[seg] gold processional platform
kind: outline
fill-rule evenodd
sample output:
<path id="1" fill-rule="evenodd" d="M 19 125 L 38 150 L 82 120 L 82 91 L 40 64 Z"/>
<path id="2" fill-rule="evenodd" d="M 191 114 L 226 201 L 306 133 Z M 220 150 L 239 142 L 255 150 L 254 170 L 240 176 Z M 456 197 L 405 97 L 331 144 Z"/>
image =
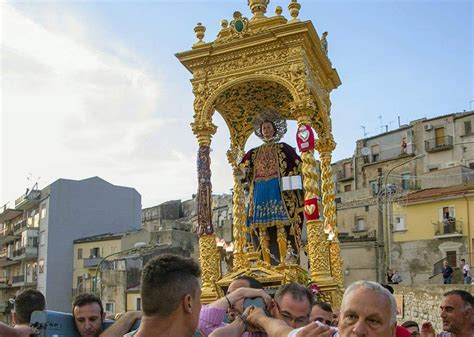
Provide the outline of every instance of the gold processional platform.
<path id="1" fill-rule="evenodd" d="M 255 277 L 267 287 L 276 287 L 289 282 L 316 283 L 320 290 L 318 298 L 339 306 L 342 297 L 343 281 L 341 253 L 337 233 L 335 200 L 330 158 L 336 145 L 332 133 L 330 92 L 342 83 L 328 56 L 327 31 L 320 36 L 310 21 L 302 21 L 298 18 L 301 5 L 295 0 L 291 0 L 288 6 L 290 19 L 284 18 L 282 7 L 276 6 L 273 16 L 266 16 L 269 0 L 247 0 L 253 17 L 249 19 L 236 10 L 231 20 L 222 20 L 220 29 L 214 41 L 204 42 L 206 28 L 199 22 L 194 29 L 197 39 L 191 50 L 177 53 L 176 57 L 192 74 L 191 82 L 195 99 L 192 129 L 198 140 L 198 226 L 200 257 L 202 272 L 202 301 L 207 303 L 217 299 L 236 276 L 244 274 Z M 300 210 L 304 212 L 307 235 L 307 245 L 299 250 L 308 254 L 309 270 L 284 257 L 291 250 L 289 238 L 292 234 L 299 245 L 298 225 L 292 225 L 290 231 L 285 231 L 291 225 L 275 225 L 276 241 L 281 257 L 275 260 L 269 250 L 271 243 L 266 230 L 272 228 L 257 224 L 253 227 L 247 226 L 249 191 L 242 178 L 242 161 L 246 142 L 252 132 L 262 131 L 263 122 L 256 130 L 255 121 L 268 111 L 277 112 L 280 119 L 297 121 L 297 140 L 299 151 L 304 203 L 299 210 L 286 208 L 296 216 Z M 233 196 L 233 269 L 222 276 L 219 253 L 211 217 L 212 191 L 210 163 L 211 140 L 217 128 L 212 122 L 213 112 L 219 112 L 225 121 L 230 133 L 230 148 L 226 155 L 234 173 Z M 319 155 L 320 173 L 317 169 L 315 154 Z M 281 131 L 271 119 L 274 131 Z M 287 163 L 280 158 L 279 168 Z M 251 238 L 257 234 L 257 242 Z"/>

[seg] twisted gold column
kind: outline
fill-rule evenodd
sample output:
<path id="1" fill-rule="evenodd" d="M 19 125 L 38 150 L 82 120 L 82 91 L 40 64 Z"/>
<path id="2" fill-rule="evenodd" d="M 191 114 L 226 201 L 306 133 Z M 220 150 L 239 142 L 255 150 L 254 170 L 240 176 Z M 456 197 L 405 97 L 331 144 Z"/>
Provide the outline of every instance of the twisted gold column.
<path id="1" fill-rule="evenodd" d="M 324 225 L 322 220 L 318 219 L 319 220 L 308 220 L 306 224 L 307 228 L 308 244 L 308 252 L 310 264 L 311 280 L 319 285 L 331 283 L 332 279 L 330 275 L 330 264 L 328 247 L 327 243 L 327 237 L 324 231 Z M 314 157 L 314 150 L 309 150 L 301 154 L 303 164 L 302 166 L 303 178 L 305 193 L 305 200 L 311 199 L 319 196 L 318 180 L 318 176 L 316 172 L 316 161 Z"/>
<path id="2" fill-rule="evenodd" d="M 342 289 L 343 285 L 342 262 L 340 244 L 338 238 L 335 198 L 331 164 L 332 151 L 334 150 L 336 144 L 332 138 L 327 137 L 318 141 L 317 148 L 320 153 L 321 165 L 322 188 L 325 224 L 324 225 L 325 230 L 329 233 L 332 239 L 330 247 L 331 274 L 333 278 Z"/>
<path id="3" fill-rule="evenodd" d="M 216 132 L 216 128 L 212 123 L 192 123 L 193 133 L 198 137 L 199 146 L 197 162 L 198 180 L 197 207 L 198 219 L 199 251 L 199 256 L 202 272 L 202 293 L 201 298 L 204 303 L 210 303 L 218 298 L 217 290 L 214 283 L 220 279 L 220 256 L 217 249 L 216 240 L 212 223 L 212 191 L 210 161 L 210 144 L 212 135 Z"/>
<path id="4" fill-rule="evenodd" d="M 322 219 L 315 219 L 306 221 L 308 244 L 308 256 L 310 264 L 310 276 L 312 281 L 316 283 L 321 287 L 325 285 L 329 285 L 333 283 L 330 273 L 330 267 L 329 252 L 327 242 L 327 236 L 324 231 L 324 225 Z M 318 185 L 319 177 L 316 170 L 317 164 L 314 155 L 314 148 L 301 153 L 304 193 L 305 201 L 319 197 L 320 192 Z M 298 126 L 305 125 L 311 125 L 311 121 L 310 116 L 314 115 L 316 108 L 315 104 L 310 101 L 296 102 L 292 105 L 293 114 L 297 116 Z"/>

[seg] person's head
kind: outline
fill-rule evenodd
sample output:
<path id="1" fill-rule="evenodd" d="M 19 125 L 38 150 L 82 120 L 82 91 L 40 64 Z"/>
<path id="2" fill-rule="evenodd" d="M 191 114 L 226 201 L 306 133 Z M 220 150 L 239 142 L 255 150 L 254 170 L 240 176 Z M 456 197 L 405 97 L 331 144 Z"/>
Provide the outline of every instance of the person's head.
<path id="1" fill-rule="evenodd" d="M 290 283 L 280 287 L 275 294 L 274 300 L 274 304 L 271 309 L 272 317 L 283 320 L 290 326 L 296 328 L 306 325 L 308 322 L 312 307 L 314 303 L 314 298 L 310 290 L 300 284 L 294 283 Z"/>
<path id="2" fill-rule="evenodd" d="M 13 320 L 15 324 L 21 325 L 30 324 L 31 315 L 34 311 L 38 311 L 45 310 L 46 304 L 45 297 L 40 291 L 32 289 L 24 291 L 18 295 L 15 299 L 14 305 Z"/>
<path id="3" fill-rule="evenodd" d="M 466 263 L 464 258 L 462 259 L 461 260 L 461 264 L 463 267 Z"/>
<path id="4" fill-rule="evenodd" d="M 449 264 L 447 260 L 446 259 L 443 263 L 443 264 L 446 268 Z"/>
<path id="5" fill-rule="evenodd" d="M 228 294 L 240 288 L 246 288 L 263 289 L 263 285 L 259 281 L 254 278 L 250 276 L 244 275 L 240 275 L 234 279 L 229 286 L 227 290 L 227 294 Z M 240 299 L 236 301 L 232 305 L 228 310 L 229 318 L 232 320 L 244 311 L 243 306 L 244 299 Z"/>
<path id="6" fill-rule="evenodd" d="M 330 304 L 325 302 L 318 301 L 313 304 L 309 320 L 310 322 L 317 321 L 321 322 L 327 325 L 331 326 L 334 317 L 331 305 Z"/>
<path id="7" fill-rule="evenodd" d="M 340 337 L 358 336 L 371 337 L 391 337 L 395 336 L 397 307 L 393 295 L 379 284 L 371 281 L 359 281 L 350 285 L 346 290 L 343 297 L 339 322 Z"/>
<path id="8" fill-rule="evenodd" d="M 105 318 L 102 302 L 100 298 L 94 294 L 90 293 L 84 293 L 76 296 L 73 302 L 72 309 L 75 325 L 81 337 L 98 337 L 102 331 L 102 324 Z"/>
<path id="9" fill-rule="evenodd" d="M 275 128 L 274 124 L 270 121 L 265 121 L 260 125 L 262 136 L 263 134 L 264 139 L 271 139 L 275 134 Z"/>
<path id="10" fill-rule="evenodd" d="M 199 283 L 199 279 L 201 272 L 199 265 L 191 258 L 185 258 L 171 254 L 162 254 L 150 260 L 143 269 L 141 279 L 141 287 L 142 309 L 144 316 L 152 319 L 165 320 L 171 320 L 179 324 L 186 334 L 190 336 L 194 333 L 197 327 L 201 305 L 200 297 L 201 293 Z"/>
<path id="11" fill-rule="evenodd" d="M 419 325 L 414 321 L 406 321 L 401 325 L 404 327 L 410 332 L 412 337 L 418 337 L 420 332 Z"/>
<path id="12" fill-rule="evenodd" d="M 440 307 L 440 314 L 443 325 L 443 330 L 456 334 L 458 334 L 464 331 L 470 331 L 467 329 L 472 329 L 472 325 L 474 321 L 474 298 L 469 292 L 461 290 L 453 290 L 444 294 Z"/>

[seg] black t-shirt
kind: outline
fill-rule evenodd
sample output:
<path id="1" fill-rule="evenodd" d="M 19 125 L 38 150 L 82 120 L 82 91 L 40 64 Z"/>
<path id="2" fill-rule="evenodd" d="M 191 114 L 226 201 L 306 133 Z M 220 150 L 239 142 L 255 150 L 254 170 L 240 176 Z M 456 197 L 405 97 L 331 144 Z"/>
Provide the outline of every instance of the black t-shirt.
<path id="1" fill-rule="evenodd" d="M 448 267 L 443 267 L 442 270 L 443 278 L 447 278 L 450 277 L 453 272 L 453 268 L 452 270 L 451 266 L 446 266 Z"/>

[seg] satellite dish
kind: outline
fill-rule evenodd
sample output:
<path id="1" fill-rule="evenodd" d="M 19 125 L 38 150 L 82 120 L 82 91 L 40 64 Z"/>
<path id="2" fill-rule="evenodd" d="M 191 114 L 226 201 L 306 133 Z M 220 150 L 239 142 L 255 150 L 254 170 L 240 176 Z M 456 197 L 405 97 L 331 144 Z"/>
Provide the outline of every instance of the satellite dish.
<path id="1" fill-rule="evenodd" d="M 361 150 L 362 155 L 367 156 L 371 154 L 371 152 L 370 148 L 366 147 L 363 147 Z"/>

